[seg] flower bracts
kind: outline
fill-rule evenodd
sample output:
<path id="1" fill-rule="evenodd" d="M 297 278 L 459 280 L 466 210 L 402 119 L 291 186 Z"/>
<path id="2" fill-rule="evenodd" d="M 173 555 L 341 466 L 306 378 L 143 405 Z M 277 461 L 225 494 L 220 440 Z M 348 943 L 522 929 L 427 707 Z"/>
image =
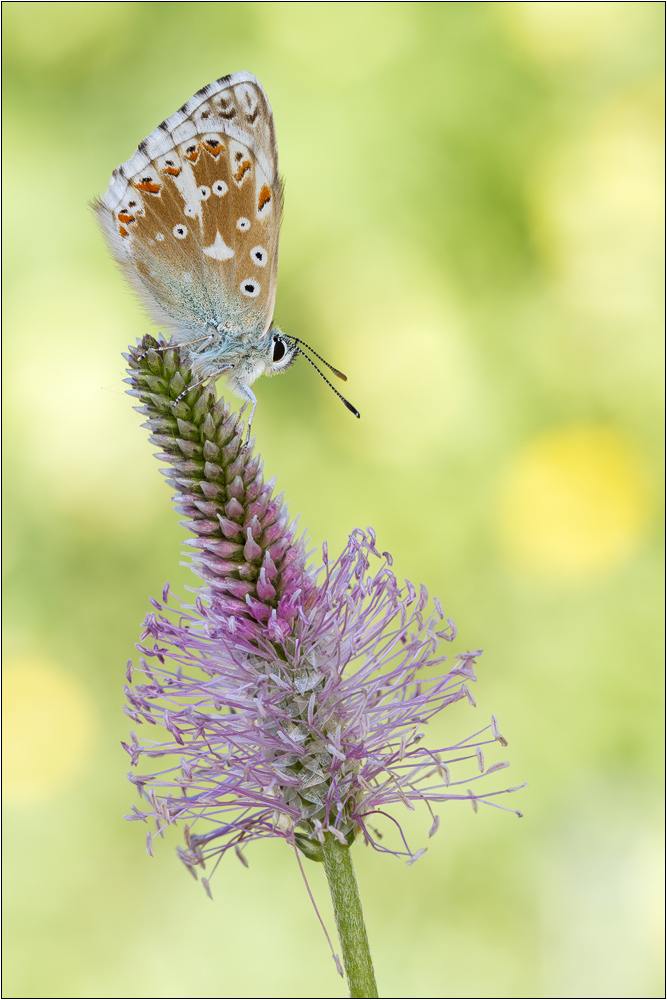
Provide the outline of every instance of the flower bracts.
<path id="1" fill-rule="evenodd" d="M 130 394 L 142 400 L 137 410 L 148 418 L 144 426 L 151 431 L 150 441 L 162 450 L 156 457 L 169 463 L 170 468 L 161 470 L 170 486 L 178 491 L 174 508 L 189 519 L 180 523 L 196 535 L 184 543 L 193 549 L 192 568 L 207 584 L 202 594 L 210 597 L 214 611 L 268 627 L 270 634 L 287 635 L 291 627 L 283 613 L 295 592 L 312 590 L 312 583 L 304 568 L 305 556 L 303 540 L 295 542 L 296 522 L 290 525 L 282 494 L 273 498 L 274 479 L 264 484 L 260 456 L 253 456 L 252 441 L 243 448 L 243 424 L 223 400 L 217 402 L 213 388 L 198 386 L 187 391 L 193 380 L 177 349 L 162 350 L 152 337 L 146 336 L 139 347 L 128 351 Z"/>

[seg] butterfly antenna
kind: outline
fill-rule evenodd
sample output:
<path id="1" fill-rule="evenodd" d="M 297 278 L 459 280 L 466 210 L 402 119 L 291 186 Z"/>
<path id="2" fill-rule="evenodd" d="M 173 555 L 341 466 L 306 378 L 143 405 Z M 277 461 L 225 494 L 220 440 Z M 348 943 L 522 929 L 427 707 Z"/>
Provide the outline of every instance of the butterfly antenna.
<path id="1" fill-rule="evenodd" d="M 352 413 L 358 418 L 360 418 L 360 414 L 352 404 L 339 393 L 337 389 L 333 386 L 322 372 L 307 354 L 299 348 L 297 347 L 297 353 L 301 354 L 315 369 L 329 387 Z"/>
<path id="2" fill-rule="evenodd" d="M 304 346 L 334 373 L 338 377 L 344 381 L 347 381 L 347 376 L 330 364 L 311 347 L 299 338 L 290 337 L 289 339 Z"/>

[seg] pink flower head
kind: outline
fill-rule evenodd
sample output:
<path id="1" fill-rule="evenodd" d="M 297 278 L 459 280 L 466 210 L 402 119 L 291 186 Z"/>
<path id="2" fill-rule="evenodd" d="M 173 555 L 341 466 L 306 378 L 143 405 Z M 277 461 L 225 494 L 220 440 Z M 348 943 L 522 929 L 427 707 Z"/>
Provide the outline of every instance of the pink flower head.
<path id="1" fill-rule="evenodd" d="M 319 860 L 327 831 L 347 845 L 360 835 L 375 848 L 415 861 L 424 851 L 412 852 L 391 809 L 423 803 L 433 814 L 430 836 L 439 826 L 432 806 L 454 799 L 503 807 L 495 799 L 515 789 L 477 793 L 469 787 L 507 762 L 486 768 L 482 746 L 496 742 L 505 745 L 494 718 L 485 728 L 455 745 L 431 749 L 422 742 L 429 720 L 449 704 L 465 697 L 474 705 L 469 685 L 476 680 L 474 665 L 482 650 L 460 654 L 445 671 L 441 643 L 453 641 L 457 630 L 436 599 L 429 611 L 427 589 L 397 582 L 388 553 L 379 554 L 372 529 L 353 531 L 342 554 L 331 564 L 324 546 L 321 566 L 311 564 L 282 504 L 261 481 L 261 464 L 241 444 L 241 424 L 201 388 L 186 396 L 189 417 L 176 417 L 171 410 L 187 381 L 172 350 L 163 358 L 146 343 L 130 354 L 132 391 L 141 398 L 152 430 L 160 419 L 159 444 L 170 459 L 178 504 L 191 518 L 186 525 L 194 531 L 195 569 L 205 580 L 193 603 L 169 609 L 167 588 L 145 621 L 139 670 L 128 664 L 127 713 L 134 721 L 163 727 L 159 738 L 124 744 L 135 768 L 143 758 L 164 762 L 159 772 L 129 775 L 148 805 L 127 818 L 154 821 L 158 834 L 177 820 L 186 823 L 186 846 L 179 854 L 190 870 L 233 849 L 243 861 L 241 847 L 258 838 L 280 836 L 313 860 Z M 398 847 L 382 846 L 374 826 L 380 816 L 397 826 Z M 184 421 L 189 425 L 191 457 L 184 459 L 177 439 Z M 470 764 L 478 773 L 458 778 L 458 769 Z"/>

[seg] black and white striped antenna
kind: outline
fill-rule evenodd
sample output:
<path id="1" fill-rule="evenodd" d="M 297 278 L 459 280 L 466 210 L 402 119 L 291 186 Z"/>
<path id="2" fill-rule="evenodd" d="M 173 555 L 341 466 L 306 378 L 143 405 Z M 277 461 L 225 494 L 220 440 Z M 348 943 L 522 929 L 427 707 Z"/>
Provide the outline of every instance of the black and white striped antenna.
<path id="1" fill-rule="evenodd" d="M 302 349 L 296 346 L 297 353 L 301 354 L 315 369 L 329 387 L 352 413 L 358 418 L 360 418 L 360 414 L 357 410 L 332 384 L 311 358 Z M 283 335 L 287 341 L 291 341 L 296 345 L 301 344 L 313 354 L 338 377 L 342 380 L 347 382 L 347 376 L 330 364 L 300 338 L 291 337 Z"/>

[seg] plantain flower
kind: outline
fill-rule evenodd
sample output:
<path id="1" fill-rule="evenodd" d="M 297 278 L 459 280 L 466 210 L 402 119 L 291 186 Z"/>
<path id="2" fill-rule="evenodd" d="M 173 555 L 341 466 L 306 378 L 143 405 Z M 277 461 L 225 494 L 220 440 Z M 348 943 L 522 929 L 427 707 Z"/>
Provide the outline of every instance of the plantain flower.
<path id="1" fill-rule="evenodd" d="M 504 741 L 495 721 L 463 742 L 433 749 L 422 743 L 429 720 L 448 705 L 465 697 L 474 705 L 470 687 L 480 650 L 457 655 L 448 669 L 438 647 L 455 639 L 456 629 L 436 598 L 429 613 L 427 590 L 397 581 L 388 552 L 379 553 L 373 531 L 353 531 L 342 554 L 331 563 L 324 545 L 320 566 L 308 561 L 306 547 L 280 496 L 273 497 L 274 481 L 264 484 L 260 459 L 243 446 L 243 425 L 213 393 L 200 387 L 186 392 L 189 374 L 180 367 L 176 350 L 162 351 L 150 337 L 129 354 L 131 393 L 140 398 L 153 444 L 159 445 L 178 511 L 188 517 L 182 524 L 196 535 L 188 541 L 192 568 L 203 580 L 193 602 L 170 607 L 168 587 L 145 620 L 139 669 L 128 667 L 127 712 L 134 721 L 162 727 L 162 736 L 126 745 L 135 767 L 142 758 L 165 762 L 158 773 L 130 776 L 149 804 L 130 818 L 153 820 L 159 833 L 178 820 L 186 823 L 186 847 L 179 853 L 190 870 L 234 847 L 237 853 L 253 839 L 280 836 L 308 857 L 319 860 L 326 832 L 349 846 L 360 834 L 368 845 L 414 862 L 425 850 L 411 851 L 389 807 L 423 803 L 433 814 L 433 806 L 456 799 L 491 805 L 510 790 L 478 792 L 472 789 L 482 777 L 509 765 L 503 760 L 486 769 L 483 746 Z M 381 815 L 398 827 L 398 847 L 383 846 L 373 826 Z M 452 768 L 472 763 L 477 775 L 457 777 Z M 434 813 L 430 835 L 439 824 Z"/>
<path id="2" fill-rule="evenodd" d="M 449 662 L 440 650 L 455 639 L 456 629 L 436 598 L 429 604 L 427 590 L 396 578 L 389 553 L 378 551 L 373 530 L 353 530 L 342 553 L 332 562 L 324 545 L 320 560 L 313 560 L 281 495 L 274 496 L 274 480 L 264 483 L 261 460 L 253 452 L 254 439 L 244 448 L 242 422 L 209 388 L 189 387 L 191 376 L 175 349 L 166 349 L 149 337 L 129 353 L 129 382 L 161 458 L 184 526 L 195 535 L 187 541 L 189 564 L 202 581 L 189 601 L 174 601 L 167 585 L 145 620 L 137 667 L 128 662 L 127 715 L 149 732 L 125 745 L 134 769 L 130 776 L 144 802 L 128 818 L 152 823 L 147 846 L 171 824 L 184 823 L 185 843 L 178 853 L 193 875 L 233 849 L 244 864 L 244 849 L 253 839 L 284 838 L 301 856 L 327 864 L 326 844 L 335 842 L 347 849 L 357 838 L 412 865 L 425 851 L 411 849 L 393 811 L 423 805 L 431 814 L 430 836 L 439 828 L 435 808 L 455 800 L 504 808 L 501 798 L 515 789 L 476 790 L 489 774 L 509 766 L 505 760 L 486 766 L 484 748 L 495 743 L 506 746 L 495 719 L 468 739 L 449 746 L 428 747 L 425 737 L 430 719 L 461 698 L 475 704 L 470 688 L 481 649 L 459 654 Z M 382 843 L 377 824 L 396 830 L 392 843 Z"/>

